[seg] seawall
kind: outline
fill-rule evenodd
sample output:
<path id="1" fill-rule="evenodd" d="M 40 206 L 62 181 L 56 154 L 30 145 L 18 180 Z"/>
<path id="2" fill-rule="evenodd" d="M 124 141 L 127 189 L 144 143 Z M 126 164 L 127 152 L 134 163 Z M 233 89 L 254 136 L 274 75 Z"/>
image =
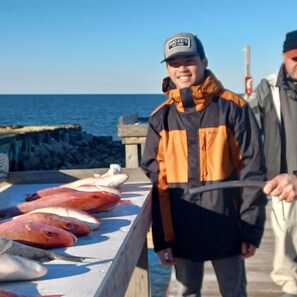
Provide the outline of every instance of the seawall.
<path id="1" fill-rule="evenodd" d="M 94 136 L 81 130 L 81 125 L 74 125 L 52 126 L 12 126 L 0 127 L 0 153 L 4 153 L 8 155 L 9 161 L 9 171 L 16 171 L 45 170 L 73 169 L 98 168 L 109 168 L 110 164 L 120 164 L 123 168 L 125 165 L 125 148 L 121 141 L 113 141 L 112 136 Z"/>

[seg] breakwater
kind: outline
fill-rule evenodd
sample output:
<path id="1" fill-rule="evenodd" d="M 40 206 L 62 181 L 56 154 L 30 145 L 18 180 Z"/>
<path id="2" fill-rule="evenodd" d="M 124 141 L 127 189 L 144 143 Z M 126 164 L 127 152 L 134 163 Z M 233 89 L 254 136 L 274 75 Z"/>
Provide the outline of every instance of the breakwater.
<path id="1" fill-rule="evenodd" d="M 94 136 L 83 131 L 80 125 L 75 125 L 51 126 L 10 126 L 0 127 L 0 153 L 7 153 L 9 160 L 9 171 L 16 171 L 45 170 L 73 169 L 98 168 L 109 168 L 110 164 L 120 164 L 123 168 L 125 165 L 125 148 L 121 141 L 113 141 L 112 136 Z"/>

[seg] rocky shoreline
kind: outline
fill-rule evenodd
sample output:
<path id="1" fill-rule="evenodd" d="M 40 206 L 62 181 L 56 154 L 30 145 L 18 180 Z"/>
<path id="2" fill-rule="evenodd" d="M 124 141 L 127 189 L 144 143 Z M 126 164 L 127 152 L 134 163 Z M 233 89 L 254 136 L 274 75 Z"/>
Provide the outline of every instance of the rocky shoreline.
<path id="1" fill-rule="evenodd" d="M 104 168 L 109 168 L 110 164 L 118 164 L 125 168 L 125 146 L 119 141 L 113 141 L 112 136 L 94 136 L 81 130 L 80 125 L 58 127 L 55 129 L 49 129 L 49 127 L 45 127 L 46 130 L 42 129 L 36 129 L 28 128 L 21 132 L 19 127 L 15 127 L 14 131 L 9 131 L 10 135 L 14 133 L 16 138 L 22 137 L 24 139 L 21 148 L 18 153 L 16 160 L 10 160 L 10 171 L 50 170 L 69 169 Z M 1 133 L 2 138 L 3 143 L 3 133 Z"/>
<path id="2" fill-rule="evenodd" d="M 123 146 L 120 141 L 113 141 L 112 137 L 100 136 L 97 137 L 86 133 L 71 133 L 68 141 L 59 141 L 53 140 L 49 143 L 45 143 L 38 145 L 33 145 L 31 152 L 27 153 L 25 152 L 21 154 L 19 162 L 20 166 L 19 170 L 27 171 L 28 170 L 44 170 L 67 169 L 105 168 L 109 168 L 110 164 L 118 164 L 124 167 L 125 152 Z"/>

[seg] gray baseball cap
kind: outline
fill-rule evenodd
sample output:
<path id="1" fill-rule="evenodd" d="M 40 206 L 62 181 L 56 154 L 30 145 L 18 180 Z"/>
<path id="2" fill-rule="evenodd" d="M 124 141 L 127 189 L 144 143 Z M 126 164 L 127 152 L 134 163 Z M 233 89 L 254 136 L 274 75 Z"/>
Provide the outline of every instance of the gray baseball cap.
<path id="1" fill-rule="evenodd" d="M 187 55 L 199 55 L 201 59 L 205 59 L 205 52 L 202 44 L 198 37 L 190 33 L 179 33 L 170 37 L 165 41 L 164 46 L 164 60 L 160 62 L 168 61 L 167 60 L 176 56 Z"/>

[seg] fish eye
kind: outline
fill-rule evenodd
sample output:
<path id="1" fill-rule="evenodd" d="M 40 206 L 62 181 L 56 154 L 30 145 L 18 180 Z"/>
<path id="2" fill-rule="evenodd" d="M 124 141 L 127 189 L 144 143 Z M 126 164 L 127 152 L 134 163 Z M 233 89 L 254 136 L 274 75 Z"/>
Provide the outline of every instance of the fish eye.
<path id="1" fill-rule="evenodd" d="M 47 236 L 52 237 L 56 236 L 57 234 L 51 231 L 47 231 L 45 232 Z"/>

